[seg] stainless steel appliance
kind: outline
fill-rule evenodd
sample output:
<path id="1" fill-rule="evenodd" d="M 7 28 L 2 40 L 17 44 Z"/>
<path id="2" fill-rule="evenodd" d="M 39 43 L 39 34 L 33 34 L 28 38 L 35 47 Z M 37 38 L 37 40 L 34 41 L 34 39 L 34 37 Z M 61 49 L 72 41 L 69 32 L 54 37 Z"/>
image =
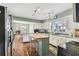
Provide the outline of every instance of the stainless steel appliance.
<path id="1" fill-rule="evenodd" d="M 8 12 L 7 9 L 8 8 L 4 6 L 0 6 L 0 56 L 3 56 L 8 55 L 8 51 L 9 43 L 11 42 L 12 36 L 12 29 L 11 22 L 12 22 Z"/>

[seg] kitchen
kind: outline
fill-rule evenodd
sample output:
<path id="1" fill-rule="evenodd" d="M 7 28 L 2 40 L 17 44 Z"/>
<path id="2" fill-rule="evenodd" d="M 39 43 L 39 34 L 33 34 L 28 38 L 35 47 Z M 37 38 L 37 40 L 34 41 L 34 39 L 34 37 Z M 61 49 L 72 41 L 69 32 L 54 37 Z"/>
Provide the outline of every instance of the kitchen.
<path id="1" fill-rule="evenodd" d="M 1 55 L 14 56 L 61 56 L 65 55 L 63 56 L 74 55 L 79 55 L 77 52 L 79 50 L 77 47 L 75 50 L 71 50 L 71 52 L 67 52 L 70 48 L 68 47 L 67 49 L 66 46 L 67 44 L 66 43 L 70 44 L 70 46 L 74 44 L 75 46 L 79 44 L 79 43 L 73 43 L 75 42 L 79 42 L 79 36 L 78 32 L 79 28 L 78 17 L 75 17 L 78 16 L 78 10 L 77 10 L 79 5 L 76 3 L 77 4 L 69 3 L 1 3 L 0 5 L 2 5 L 1 7 L 2 9 L 2 6 L 6 6 L 4 7 L 5 9 L 3 10 L 7 10 L 6 12 L 7 14 L 5 16 L 7 15 L 8 16 L 4 18 L 7 18 L 7 22 L 5 22 L 6 26 L 5 24 L 6 29 L 7 27 L 6 32 L 6 39 L 7 39 L 6 41 L 4 40 L 6 42 L 4 46 L 2 47 L 5 47 L 5 51 L 2 51 L 5 53 Z M 66 49 L 67 51 L 62 53 L 62 51 L 65 51 Z M 18 38 L 19 36 L 18 35 L 22 36 L 19 38 Z M 72 46 L 71 48 L 73 48 Z M 75 15 L 76 13 L 76 16 Z M 69 43 L 70 42 L 72 43 Z M 72 52 L 74 53 L 71 53 Z"/>

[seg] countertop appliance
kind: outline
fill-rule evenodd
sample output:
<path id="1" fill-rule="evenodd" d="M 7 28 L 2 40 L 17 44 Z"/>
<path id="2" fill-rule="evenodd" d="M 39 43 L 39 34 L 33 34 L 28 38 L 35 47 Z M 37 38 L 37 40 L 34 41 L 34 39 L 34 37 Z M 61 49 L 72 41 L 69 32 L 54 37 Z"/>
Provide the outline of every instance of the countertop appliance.
<path id="1" fill-rule="evenodd" d="M 34 29 L 34 33 L 38 32 L 39 33 L 47 33 L 49 32 L 45 29 Z"/>

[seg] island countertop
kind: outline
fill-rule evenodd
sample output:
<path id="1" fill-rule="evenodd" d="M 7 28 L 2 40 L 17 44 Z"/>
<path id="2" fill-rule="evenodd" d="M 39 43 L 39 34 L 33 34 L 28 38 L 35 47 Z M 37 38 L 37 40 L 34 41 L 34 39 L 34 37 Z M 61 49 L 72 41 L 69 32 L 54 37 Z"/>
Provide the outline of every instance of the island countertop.
<path id="1" fill-rule="evenodd" d="M 33 38 L 32 40 L 38 39 L 45 38 L 49 38 L 48 34 L 40 33 L 36 33 L 32 35 L 32 39 Z"/>

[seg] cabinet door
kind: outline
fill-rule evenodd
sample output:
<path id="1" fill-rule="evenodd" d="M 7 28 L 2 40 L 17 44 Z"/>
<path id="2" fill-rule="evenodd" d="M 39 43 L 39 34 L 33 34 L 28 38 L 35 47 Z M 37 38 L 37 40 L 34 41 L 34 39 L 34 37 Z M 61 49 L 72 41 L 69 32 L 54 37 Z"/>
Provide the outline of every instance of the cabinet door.
<path id="1" fill-rule="evenodd" d="M 73 52 L 76 53 L 76 46 L 72 44 L 70 44 L 68 49 Z"/>
<path id="2" fill-rule="evenodd" d="M 79 46 L 77 46 L 77 53 L 79 56 Z"/>
<path id="3" fill-rule="evenodd" d="M 66 47 L 68 48 L 66 49 L 70 51 L 71 49 L 71 47 L 69 43 L 65 44 L 68 45 Z"/>

